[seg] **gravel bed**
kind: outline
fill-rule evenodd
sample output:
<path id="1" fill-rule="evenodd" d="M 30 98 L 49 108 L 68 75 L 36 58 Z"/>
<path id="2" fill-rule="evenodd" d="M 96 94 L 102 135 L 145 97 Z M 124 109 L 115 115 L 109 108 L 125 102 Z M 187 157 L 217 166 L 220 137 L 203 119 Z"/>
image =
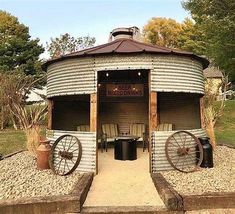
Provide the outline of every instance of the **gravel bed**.
<path id="1" fill-rule="evenodd" d="M 27 197 L 27 198 L 32 197 L 49 196 L 64 195 L 69 194 L 72 190 L 74 185 L 81 177 L 77 171 L 67 176 L 60 176 L 53 174 L 51 170 L 45 170 L 41 171 L 36 169 L 36 159 L 27 152 L 22 152 L 0 161 L 0 199 L 17 199 Z"/>
<path id="2" fill-rule="evenodd" d="M 199 171 L 191 173 L 183 173 L 176 171 L 169 171 L 161 173 L 165 178 L 179 193 L 189 195 L 198 195 L 211 192 L 235 192 L 235 149 L 229 148 L 225 146 L 217 146 L 213 154 L 214 164 L 214 168 L 201 168 Z"/>

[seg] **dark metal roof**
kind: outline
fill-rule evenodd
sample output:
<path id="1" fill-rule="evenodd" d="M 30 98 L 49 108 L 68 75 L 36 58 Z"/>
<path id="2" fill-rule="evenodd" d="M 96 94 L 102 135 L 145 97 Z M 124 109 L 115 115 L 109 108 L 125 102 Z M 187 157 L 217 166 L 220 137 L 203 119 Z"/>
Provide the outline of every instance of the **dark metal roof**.
<path id="1" fill-rule="evenodd" d="M 146 53 L 176 55 L 181 55 L 191 57 L 196 59 L 202 63 L 204 70 L 208 65 L 209 64 L 208 60 L 202 57 L 196 55 L 191 52 L 188 52 L 176 49 L 172 49 L 153 45 L 136 41 L 132 39 L 117 39 L 113 41 L 112 42 L 101 45 L 83 50 L 76 52 L 71 53 L 54 59 L 49 60 L 43 64 L 43 70 L 46 70 L 47 66 L 55 62 L 63 60 L 68 58 L 72 58 L 88 56 L 100 55 L 111 54 L 120 54 L 141 53 Z"/>

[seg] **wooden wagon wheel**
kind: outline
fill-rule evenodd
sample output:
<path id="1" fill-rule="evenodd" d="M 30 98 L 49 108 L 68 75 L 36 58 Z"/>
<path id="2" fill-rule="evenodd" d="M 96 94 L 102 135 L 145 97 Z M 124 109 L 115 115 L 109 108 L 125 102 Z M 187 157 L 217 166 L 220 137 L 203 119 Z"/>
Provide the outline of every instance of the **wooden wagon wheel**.
<path id="1" fill-rule="evenodd" d="M 70 135 L 62 135 L 55 141 L 52 147 L 51 151 L 50 166 L 54 173 L 56 174 L 63 175 L 61 176 L 67 175 L 73 172 L 77 167 L 81 159 L 82 151 L 82 147 L 80 142 L 77 137 Z"/>
<path id="2" fill-rule="evenodd" d="M 171 135 L 167 140 L 165 146 L 165 151 L 167 159 L 171 166 L 179 171 L 188 173 L 189 172 L 195 172 L 202 162 L 203 158 L 203 149 L 201 144 L 199 140 L 194 135 L 189 132 L 185 131 L 178 131 Z"/>

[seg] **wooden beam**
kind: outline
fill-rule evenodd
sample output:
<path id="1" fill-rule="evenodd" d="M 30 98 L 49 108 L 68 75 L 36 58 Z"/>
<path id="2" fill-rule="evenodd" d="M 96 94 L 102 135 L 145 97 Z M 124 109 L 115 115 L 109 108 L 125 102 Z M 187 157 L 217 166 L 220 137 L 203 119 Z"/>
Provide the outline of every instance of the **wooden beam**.
<path id="1" fill-rule="evenodd" d="M 156 131 L 158 123 L 159 117 L 158 118 L 157 105 L 157 92 L 155 92 L 151 91 L 149 97 L 149 132 L 151 135 L 152 131 Z"/>
<path id="2" fill-rule="evenodd" d="M 157 128 L 158 123 L 157 104 L 157 92 L 150 91 L 149 94 L 149 164 L 149 172 L 152 173 L 152 159 L 151 155 L 152 153 L 151 140 L 152 132 L 156 130 Z"/>
<path id="3" fill-rule="evenodd" d="M 98 112 L 97 114 L 98 110 L 97 100 L 98 98 L 97 93 L 94 93 L 90 95 L 90 132 L 96 132 L 96 138 L 97 142 L 96 143 L 96 175 L 98 172 L 98 142 L 97 125 L 97 120 Z"/>
<path id="4" fill-rule="evenodd" d="M 205 108 L 204 97 L 201 97 L 199 102 L 200 108 L 200 116 L 201 128 L 205 128 L 205 122 L 204 115 L 205 113 L 204 112 Z"/>
<path id="5" fill-rule="evenodd" d="M 90 131 L 92 132 L 96 132 L 97 130 L 97 94 L 95 93 L 93 94 L 91 94 L 90 97 Z"/>
<path id="6" fill-rule="evenodd" d="M 47 127 L 50 131 L 52 128 L 52 117 L 53 113 L 54 103 L 52 99 L 48 99 L 47 101 L 48 105 L 48 125 Z"/>

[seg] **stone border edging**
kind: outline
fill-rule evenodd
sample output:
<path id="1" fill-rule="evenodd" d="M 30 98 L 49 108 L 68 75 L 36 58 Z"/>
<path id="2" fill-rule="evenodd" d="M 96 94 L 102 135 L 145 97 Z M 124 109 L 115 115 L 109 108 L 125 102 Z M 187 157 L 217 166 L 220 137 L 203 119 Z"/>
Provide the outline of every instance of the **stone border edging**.
<path id="1" fill-rule="evenodd" d="M 160 196 L 168 210 L 175 211 L 182 211 L 183 209 L 183 200 L 181 195 L 176 191 L 172 188 L 172 187 L 160 173 L 155 173 L 151 175 L 151 176 L 155 186 Z"/>
<path id="2" fill-rule="evenodd" d="M 81 209 L 91 185 L 93 178 L 93 173 L 84 173 L 79 181 L 75 185 L 75 187 L 71 194 L 60 196 L 54 196 L 38 197 L 30 198 L 12 199 L 0 200 L 0 213 L 15 214 L 15 213 L 22 214 L 33 214 L 56 213 L 66 213 L 81 212 Z"/>
<path id="3" fill-rule="evenodd" d="M 3 160 L 17 154 L 28 150 L 19 150 L 15 152 L 13 152 L 11 153 L 4 156 L 3 156 L 1 160 Z"/>
<path id="4" fill-rule="evenodd" d="M 225 146 L 229 148 L 235 149 L 235 146 L 233 145 L 221 143 L 218 143 L 217 146 Z"/>

